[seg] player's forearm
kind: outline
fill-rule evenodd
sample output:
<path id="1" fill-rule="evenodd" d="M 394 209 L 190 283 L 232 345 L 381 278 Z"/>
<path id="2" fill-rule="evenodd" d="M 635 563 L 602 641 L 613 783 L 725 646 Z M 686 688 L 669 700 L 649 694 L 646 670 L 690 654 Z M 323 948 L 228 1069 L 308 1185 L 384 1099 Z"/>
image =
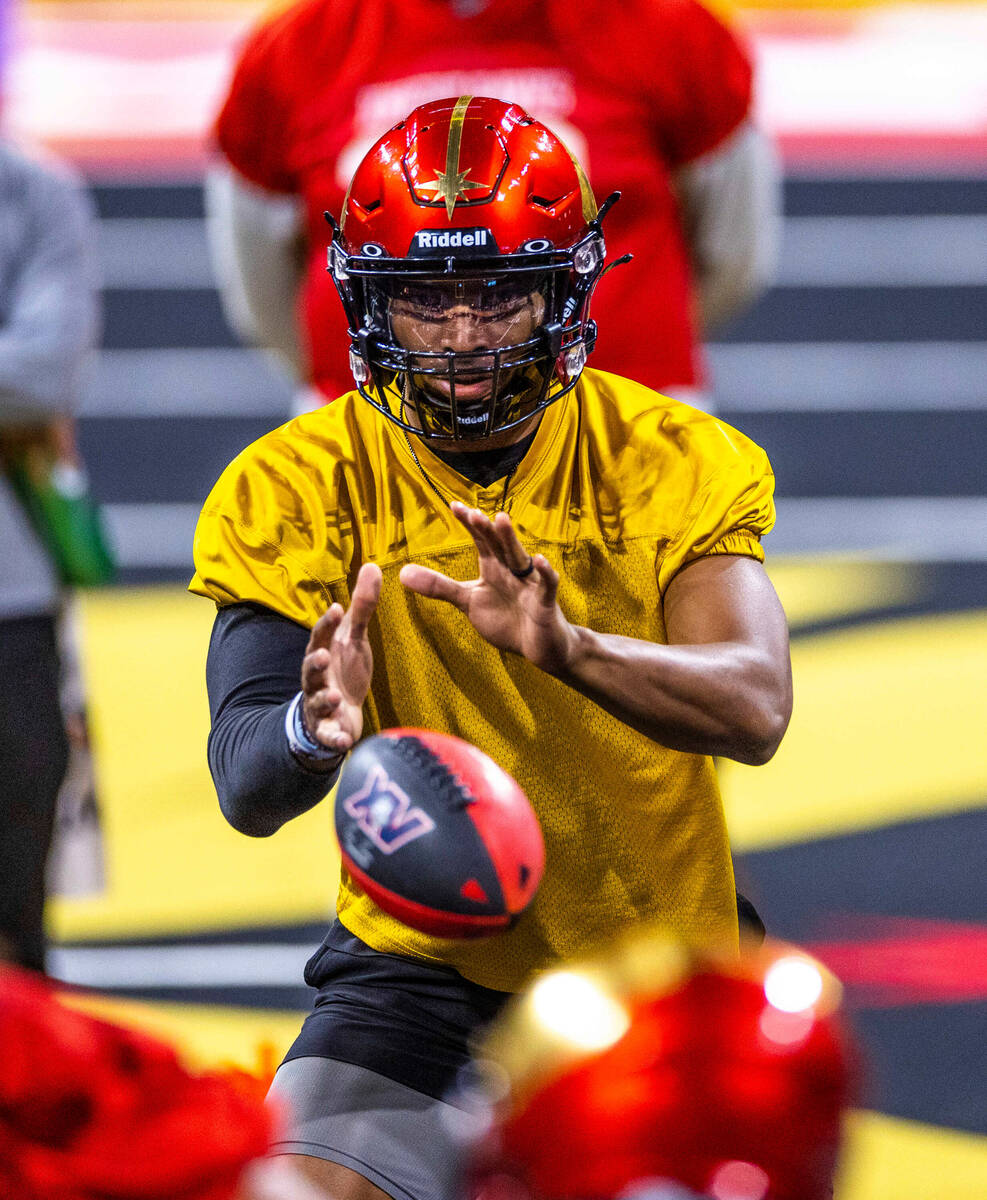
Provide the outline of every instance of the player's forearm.
<path id="1" fill-rule="evenodd" d="M 754 765 L 768 761 L 776 750 L 787 727 L 791 711 L 791 682 L 787 664 L 781 665 L 764 652 L 745 644 L 662 645 L 576 627 L 573 648 L 566 667 L 557 677 L 630 726 L 670 748 L 692 753 L 717 755 Z"/>
<path id="2" fill-rule="evenodd" d="M 259 704 L 226 709 L 213 724 L 208 741 L 208 760 L 222 811 L 229 823 L 241 833 L 258 837 L 270 836 L 289 820 L 310 809 L 322 799 L 332 787 L 336 772 L 321 773 L 304 768 L 292 755 L 285 734 L 285 714 L 289 705 L 267 705 Z"/>
<path id="3" fill-rule="evenodd" d="M 335 775 L 311 770 L 296 759 L 289 746 L 285 722 L 290 703 L 298 688 L 298 674 L 309 631 L 273 611 L 251 604 L 237 604 L 218 610 L 213 629 L 206 670 L 212 724 L 208 744 L 209 763 L 223 813 L 232 826 L 248 836 L 270 836 L 286 822 L 313 807 L 330 790 Z"/>

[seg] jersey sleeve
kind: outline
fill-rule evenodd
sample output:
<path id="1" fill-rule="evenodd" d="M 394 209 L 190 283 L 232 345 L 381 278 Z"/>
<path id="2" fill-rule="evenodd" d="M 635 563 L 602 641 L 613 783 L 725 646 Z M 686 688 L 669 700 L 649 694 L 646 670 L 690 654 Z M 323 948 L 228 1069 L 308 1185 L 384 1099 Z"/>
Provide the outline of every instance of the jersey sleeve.
<path id="1" fill-rule="evenodd" d="M 645 0 L 651 19 L 651 45 L 661 48 L 660 60 L 653 63 L 650 73 L 650 89 L 656 108 L 654 125 L 667 162 L 673 170 L 714 149 L 740 125 L 751 108 L 753 74 L 751 60 L 739 38 L 721 20 L 695 0 Z"/>
<path id="2" fill-rule="evenodd" d="M 312 502 L 312 493 L 284 462 L 252 456 L 248 450 L 228 467 L 208 497 L 197 524 L 193 547 L 195 574 L 188 588 L 194 594 L 210 598 L 220 607 L 243 602 L 259 604 L 309 628 L 334 600 L 325 581 L 326 548 L 336 541 L 327 523 L 325 506 Z"/>
<path id="3" fill-rule="evenodd" d="M 664 549 L 658 569 L 659 588 L 663 593 L 679 569 L 700 558 L 720 554 L 748 556 L 763 562 L 764 552 L 759 539 L 773 527 L 775 516 L 773 471 L 763 450 L 741 434 L 718 422 L 714 422 L 716 461 L 701 483 L 678 531 Z"/>
<path id="4" fill-rule="evenodd" d="M 280 192 L 298 191 L 298 180 L 290 160 L 292 128 L 291 113 L 292 84 L 291 47 L 293 40 L 281 21 L 275 20 L 261 24 L 248 38 L 237 61 L 229 89 L 214 125 L 213 138 L 220 151 L 242 176 L 261 187 Z"/>

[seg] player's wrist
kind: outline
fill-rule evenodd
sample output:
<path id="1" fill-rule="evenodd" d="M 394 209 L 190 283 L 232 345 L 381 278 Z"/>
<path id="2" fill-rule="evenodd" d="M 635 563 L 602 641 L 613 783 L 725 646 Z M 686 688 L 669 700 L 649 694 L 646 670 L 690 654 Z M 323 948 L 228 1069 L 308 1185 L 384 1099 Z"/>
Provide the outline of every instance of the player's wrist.
<path id="1" fill-rule="evenodd" d="M 299 691 L 290 703 L 285 718 L 285 731 L 289 749 L 294 759 L 307 769 L 322 773 L 329 773 L 337 768 L 345 756 L 345 752 L 341 752 L 326 746 L 317 740 L 307 727 L 304 718 L 304 694 Z"/>
<path id="2" fill-rule="evenodd" d="M 591 636 L 591 631 L 565 621 L 550 655 L 546 660 L 539 664 L 549 674 L 563 682 L 571 683 L 574 678 L 578 677 L 580 660 L 587 654 L 586 640 L 583 635 Z"/>

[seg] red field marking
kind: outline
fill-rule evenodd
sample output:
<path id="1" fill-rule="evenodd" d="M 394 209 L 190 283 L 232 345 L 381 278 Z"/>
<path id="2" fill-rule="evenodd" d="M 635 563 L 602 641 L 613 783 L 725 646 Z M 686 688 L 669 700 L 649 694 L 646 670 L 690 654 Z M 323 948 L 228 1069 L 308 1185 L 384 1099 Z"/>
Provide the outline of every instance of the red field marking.
<path id="1" fill-rule="evenodd" d="M 987 926 L 918 919 L 885 917 L 855 917 L 841 920 L 842 927 L 852 921 L 852 935 L 844 940 L 817 942 L 806 947 L 854 991 L 857 1007 L 891 1007 L 913 1004 L 945 1004 L 987 1000 Z"/>

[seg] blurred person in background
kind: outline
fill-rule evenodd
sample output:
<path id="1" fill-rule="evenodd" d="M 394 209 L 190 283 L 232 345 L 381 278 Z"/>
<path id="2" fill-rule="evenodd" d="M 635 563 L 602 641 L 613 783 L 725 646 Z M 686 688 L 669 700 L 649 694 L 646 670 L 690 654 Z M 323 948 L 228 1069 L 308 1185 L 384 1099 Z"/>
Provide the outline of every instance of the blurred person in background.
<path id="1" fill-rule="evenodd" d="M 70 509 L 81 499 L 73 493 L 82 476 L 77 459 L 70 415 L 77 401 L 82 373 L 97 339 L 98 319 L 91 203 L 79 182 L 63 165 L 32 156 L 0 140 L 0 564 L 0 836 L 0 934 L 14 960 L 36 970 L 43 970 L 45 873 L 59 791 L 70 753 L 60 698 L 60 660 L 56 629 L 63 598 L 61 568 L 25 494 L 38 483 L 35 468 L 40 467 L 42 488 L 61 478 L 68 488 L 65 498 Z"/>
<path id="2" fill-rule="evenodd" d="M 752 65 L 746 48 L 720 20 L 695 0 L 636 0 L 614 5 L 598 0 L 302 0 L 266 19 L 246 41 L 214 132 L 220 155 L 207 180 L 207 206 L 214 261 L 228 319 L 243 338 L 277 351 L 297 380 L 316 389 L 307 406 L 333 399 L 351 386 L 345 335 L 325 261 L 323 212 L 339 213 L 353 170 L 372 143 L 415 106 L 440 96 L 468 93 L 512 99 L 554 129 L 586 169 L 597 196 L 621 189 L 624 199 L 608 222 L 608 248 L 618 256 L 632 249 L 638 258 L 617 272 L 598 302 L 596 314 L 608 334 L 593 363 L 705 408 L 711 405 L 700 340 L 749 304 L 771 279 L 776 255 L 780 193 L 776 158 L 752 117 Z"/>
<path id="3" fill-rule="evenodd" d="M 622 1197 L 628 1200 L 830 1200 L 842 1139 L 841 1120 L 855 1090 L 858 1056 L 840 1010 L 841 987 L 825 968 L 795 947 L 769 942 L 733 961 L 686 949 L 654 930 L 623 942 L 604 959 L 583 962 L 542 976 L 506 1008 L 478 1047 L 479 1079 L 467 1072 L 461 1103 L 473 1113 L 461 1125 L 462 1136 L 475 1140 L 466 1200 L 578 1200 Z"/>
<path id="4" fill-rule="evenodd" d="M 326 1194 L 293 1172 L 289 1160 L 264 1160 L 278 1117 L 264 1102 L 261 1082 L 239 1070 L 193 1072 L 184 1066 L 171 1046 L 151 1036 L 83 1012 L 85 997 L 63 992 L 27 973 L 0 963 L 0 1200 L 257 1200 L 327 1200 Z"/>

